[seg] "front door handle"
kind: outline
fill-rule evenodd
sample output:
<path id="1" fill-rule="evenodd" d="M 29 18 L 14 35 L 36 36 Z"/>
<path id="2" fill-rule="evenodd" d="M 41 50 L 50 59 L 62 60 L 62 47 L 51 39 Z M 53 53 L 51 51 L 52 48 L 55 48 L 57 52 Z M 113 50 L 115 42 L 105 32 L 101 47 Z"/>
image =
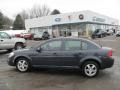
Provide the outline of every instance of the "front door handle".
<path id="1" fill-rule="evenodd" d="M 81 55 L 83 53 L 79 52 L 78 54 Z"/>
<path id="2" fill-rule="evenodd" d="M 82 53 L 78 52 L 80 53 L 76 53 L 73 55 L 77 56 L 82 55 Z"/>

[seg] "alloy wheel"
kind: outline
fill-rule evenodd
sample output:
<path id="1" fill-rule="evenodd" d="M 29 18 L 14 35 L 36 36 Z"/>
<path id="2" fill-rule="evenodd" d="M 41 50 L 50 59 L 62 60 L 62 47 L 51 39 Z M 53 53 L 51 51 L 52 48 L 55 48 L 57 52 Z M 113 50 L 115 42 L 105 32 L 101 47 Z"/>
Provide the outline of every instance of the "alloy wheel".
<path id="1" fill-rule="evenodd" d="M 93 76 L 97 73 L 97 69 L 96 65 L 92 64 L 87 64 L 84 69 L 86 75 L 89 76 Z"/>
<path id="2" fill-rule="evenodd" d="M 17 69 L 22 72 L 26 72 L 28 70 L 29 66 L 28 62 L 25 60 L 19 60 L 17 63 Z"/>

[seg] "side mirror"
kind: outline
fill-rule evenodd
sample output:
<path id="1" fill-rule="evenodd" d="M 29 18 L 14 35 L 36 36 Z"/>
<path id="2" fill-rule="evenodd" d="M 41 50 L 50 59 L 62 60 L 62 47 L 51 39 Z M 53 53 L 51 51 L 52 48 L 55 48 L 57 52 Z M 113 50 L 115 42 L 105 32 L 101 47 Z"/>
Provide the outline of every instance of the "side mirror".
<path id="1" fill-rule="evenodd" d="M 35 51 L 40 52 L 41 52 L 41 47 L 38 47 L 40 48 L 36 48 L 38 49 Z"/>
<path id="2" fill-rule="evenodd" d="M 9 40 L 10 39 L 13 37 L 9 36 Z"/>

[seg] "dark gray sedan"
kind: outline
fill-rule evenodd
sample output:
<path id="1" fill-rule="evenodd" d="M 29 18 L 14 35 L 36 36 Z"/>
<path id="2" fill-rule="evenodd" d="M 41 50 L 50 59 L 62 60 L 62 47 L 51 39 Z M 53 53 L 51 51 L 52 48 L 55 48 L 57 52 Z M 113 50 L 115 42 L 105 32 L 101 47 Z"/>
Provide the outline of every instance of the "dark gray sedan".
<path id="1" fill-rule="evenodd" d="M 80 69 L 82 75 L 89 77 L 93 77 L 97 75 L 98 74 L 100 69 L 102 69 L 109 68 L 113 66 L 114 60 L 112 57 L 112 48 L 102 47 L 95 43 L 89 40 L 77 38 L 55 38 L 57 39 L 52 39 L 47 41 L 43 43 L 37 47 L 15 51 L 11 53 L 10 52 L 8 63 L 11 66 L 16 66 L 17 69 L 21 72 L 25 72 L 29 70 L 30 70 L 31 67 L 50 68 L 67 68 L 71 69 L 73 68 Z"/>

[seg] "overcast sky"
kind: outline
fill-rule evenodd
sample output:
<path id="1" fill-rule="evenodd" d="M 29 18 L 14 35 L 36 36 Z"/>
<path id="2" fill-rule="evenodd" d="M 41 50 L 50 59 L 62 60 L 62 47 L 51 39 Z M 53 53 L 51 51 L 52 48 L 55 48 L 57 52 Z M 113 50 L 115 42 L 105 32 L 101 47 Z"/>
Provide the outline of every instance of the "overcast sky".
<path id="1" fill-rule="evenodd" d="M 97 12 L 101 14 L 102 14 L 118 19 L 120 22 L 120 0 L 0 0 L 0 10 L 6 15 L 11 18 L 14 18 L 16 14 L 20 12 L 24 9 L 29 9 L 35 5 L 44 5 L 44 4 L 48 6 L 51 10 L 56 9 L 60 10 L 60 12 L 65 13 L 69 12 L 73 12 L 85 10 L 89 10 Z"/>

